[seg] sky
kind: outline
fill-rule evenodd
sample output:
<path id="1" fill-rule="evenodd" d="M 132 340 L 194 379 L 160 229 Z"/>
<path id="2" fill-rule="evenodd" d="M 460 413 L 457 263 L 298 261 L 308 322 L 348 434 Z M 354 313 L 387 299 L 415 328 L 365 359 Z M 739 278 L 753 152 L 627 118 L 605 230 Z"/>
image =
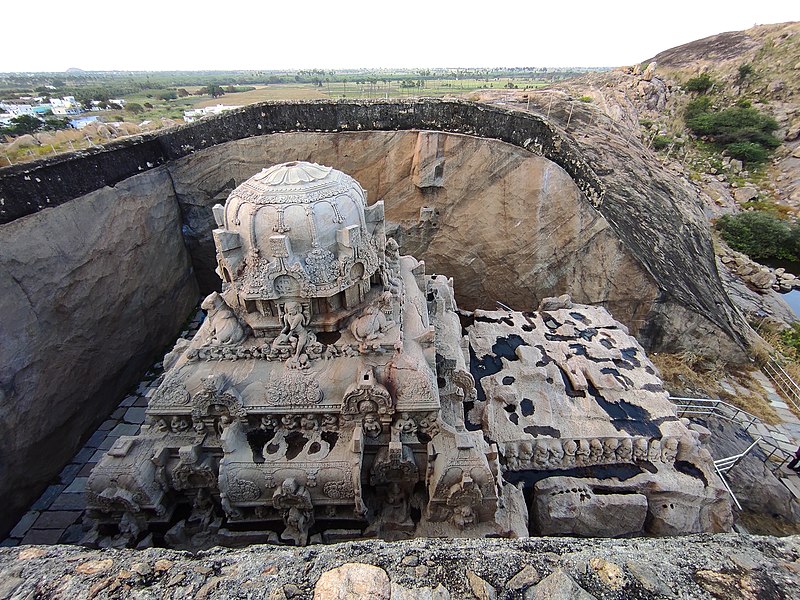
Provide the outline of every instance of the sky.
<path id="1" fill-rule="evenodd" d="M 376 0 L 258 0 L 138 0 L 95 3 L 37 0 L 34 12 L 26 2 L 10 2 L 0 10 L 0 71 L 63 71 L 71 67 L 87 70 L 252 70 L 377 68 L 490 67 L 611 67 L 637 63 L 669 48 L 720 32 L 746 29 L 754 25 L 800 20 L 800 3 L 795 0 L 666 0 L 661 2 L 633 1 L 573 0 L 551 1 L 400 0 L 395 2 Z"/>

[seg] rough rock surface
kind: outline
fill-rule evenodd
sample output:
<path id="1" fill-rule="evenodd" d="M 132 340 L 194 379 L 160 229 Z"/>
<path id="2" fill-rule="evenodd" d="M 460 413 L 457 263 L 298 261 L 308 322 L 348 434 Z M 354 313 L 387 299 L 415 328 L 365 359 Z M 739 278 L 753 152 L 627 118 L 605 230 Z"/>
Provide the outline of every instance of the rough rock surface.
<path id="1" fill-rule="evenodd" d="M 647 497 L 642 494 L 631 493 L 617 494 L 611 493 L 595 494 L 582 480 L 570 478 L 554 477 L 536 483 L 535 500 L 535 512 L 538 530 L 544 535 L 617 536 L 637 534 L 643 530 L 648 510 Z"/>
<path id="2" fill-rule="evenodd" d="M 770 471 L 765 463 L 766 456 L 760 447 L 756 447 L 726 474 L 726 479 L 746 512 L 757 517 L 763 517 L 773 520 L 773 525 L 782 532 L 795 531 L 800 527 L 800 505 L 789 490 Z M 733 456 L 746 450 L 753 442 L 753 438 L 736 424 L 715 418 L 695 421 L 704 424 L 711 432 L 708 443 L 712 456 L 717 459 Z"/>
<path id="3" fill-rule="evenodd" d="M 483 581 L 499 599 L 577 597 L 605 599 L 678 597 L 685 598 L 767 599 L 794 598 L 800 582 L 800 537 L 774 538 L 726 534 L 663 539 L 581 540 L 566 538 L 532 538 L 517 540 L 419 540 L 391 543 L 368 541 L 303 548 L 255 546 L 240 550 L 214 549 L 196 554 L 159 549 L 98 551 L 66 546 L 28 546 L 0 550 L 0 592 L 3 598 L 251 598 L 255 599 L 312 598 L 344 598 L 367 580 L 339 579 L 345 587 L 334 591 L 326 583 L 344 573 L 354 574 L 366 570 L 384 593 L 386 582 L 391 581 L 391 598 L 477 598 L 467 573 Z M 330 590 L 335 595 L 323 595 L 321 590 Z M 543 577 L 539 583 L 531 570 Z"/>
<path id="4" fill-rule="evenodd" d="M 129 385 L 137 381 L 145 367 L 173 339 L 197 299 L 197 288 L 180 231 L 179 213 L 167 172 L 161 169 L 129 179 L 113 188 L 104 188 L 66 204 L 0 226 L 0 338 L 0 495 L 5 503 L 0 514 L 0 531 L 5 532 L 79 446 L 83 437 L 111 411 Z"/>

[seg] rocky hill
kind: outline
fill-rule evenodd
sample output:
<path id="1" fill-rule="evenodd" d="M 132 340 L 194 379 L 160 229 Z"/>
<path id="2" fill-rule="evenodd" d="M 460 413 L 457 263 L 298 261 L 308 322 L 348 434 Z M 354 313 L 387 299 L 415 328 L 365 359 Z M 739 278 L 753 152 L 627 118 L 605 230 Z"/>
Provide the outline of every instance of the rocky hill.
<path id="1" fill-rule="evenodd" d="M 639 163 L 661 166 L 684 185 L 693 188 L 692 195 L 710 223 L 722 214 L 757 208 L 793 220 L 800 214 L 800 34 L 800 22 L 758 26 L 746 31 L 723 33 L 667 50 L 640 64 L 577 78 L 545 90 L 527 91 L 509 90 L 474 93 L 473 99 L 526 109 L 555 118 L 578 145 L 595 152 L 606 163 L 610 157 L 607 139 L 618 136 L 631 142 L 613 155 L 630 154 L 624 162 L 629 170 L 637 171 Z M 776 119 L 775 144 L 779 144 L 764 164 L 746 164 L 725 155 L 706 139 L 696 137 L 686 126 L 685 112 L 689 103 L 705 93 L 716 111 L 735 106 L 747 107 Z M 747 271 L 756 276 L 745 281 L 763 300 L 747 308 L 777 316 L 788 314 L 781 300 L 767 292 L 779 283 L 774 275 L 756 267 Z M 691 79 L 701 75 L 708 76 L 710 88 L 702 92 L 689 91 Z M 680 187 L 672 184 L 671 195 Z"/>

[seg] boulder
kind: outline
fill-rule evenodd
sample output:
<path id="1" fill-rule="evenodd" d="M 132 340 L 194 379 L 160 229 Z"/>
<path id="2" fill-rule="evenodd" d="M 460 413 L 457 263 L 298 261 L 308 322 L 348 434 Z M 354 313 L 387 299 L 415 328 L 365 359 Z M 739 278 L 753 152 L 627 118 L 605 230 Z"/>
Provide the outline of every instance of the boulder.
<path id="1" fill-rule="evenodd" d="M 768 268 L 764 267 L 749 276 L 749 281 L 757 290 L 766 290 L 772 288 L 776 281 L 775 276 Z"/>
<path id="2" fill-rule="evenodd" d="M 654 61 L 648 64 L 641 76 L 642 80 L 648 81 L 652 80 L 655 74 L 657 63 Z"/>
<path id="3" fill-rule="evenodd" d="M 737 202 L 741 203 L 745 203 L 749 201 L 753 200 L 758 197 L 758 191 L 753 187 L 749 186 L 745 186 L 734 191 L 734 197 Z"/>
<path id="4" fill-rule="evenodd" d="M 579 585 L 564 571 L 559 567 L 533 588 L 528 589 L 524 596 L 525 600 L 596 600 L 596 597 L 589 593 Z"/>
<path id="5" fill-rule="evenodd" d="M 25 134 L 16 138 L 13 142 L 11 142 L 7 148 L 10 151 L 14 151 L 19 149 L 26 148 L 35 147 L 39 145 L 35 137 L 29 134 Z"/>
<path id="6" fill-rule="evenodd" d="M 544 298 L 540 303 L 538 307 L 538 311 L 551 311 L 563 309 L 568 309 L 574 307 L 571 298 L 567 293 L 560 296 Z"/>
<path id="7" fill-rule="evenodd" d="M 314 588 L 313 600 L 362 600 L 367 598 L 377 600 L 390 600 L 392 593 L 391 583 L 387 574 L 383 569 L 371 565 L 360 563 L 347 563 L 321 575 Z"/>
<path id="8" fill-rule="evenodd" d="M 562 477 L 554 477 L 539 481 L 535 486 L 533 512 L 538 533 L 542 535 L 577 535 L 587 537 L 613 537 L 638 534 L 643 531 L 647 514 L 648 500 L 643 494 L 605 494 L 597 495 L 580 480 Z"/>

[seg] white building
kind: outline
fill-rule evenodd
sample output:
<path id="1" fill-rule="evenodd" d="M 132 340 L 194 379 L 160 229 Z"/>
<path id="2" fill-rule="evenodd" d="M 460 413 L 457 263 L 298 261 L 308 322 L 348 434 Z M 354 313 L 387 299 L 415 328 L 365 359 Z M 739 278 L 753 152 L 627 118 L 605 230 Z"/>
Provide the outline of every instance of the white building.
<path id="1" fill-rule="evenodd" d="M 52 111 L 54 115 L 76 115 L 81 113 L 82 109 L 80 103 L 76 101 L 75 96 L 66 96 L 60 99 L 56 98 L 52 98 L 50 102 L 52 107 Z"/>

